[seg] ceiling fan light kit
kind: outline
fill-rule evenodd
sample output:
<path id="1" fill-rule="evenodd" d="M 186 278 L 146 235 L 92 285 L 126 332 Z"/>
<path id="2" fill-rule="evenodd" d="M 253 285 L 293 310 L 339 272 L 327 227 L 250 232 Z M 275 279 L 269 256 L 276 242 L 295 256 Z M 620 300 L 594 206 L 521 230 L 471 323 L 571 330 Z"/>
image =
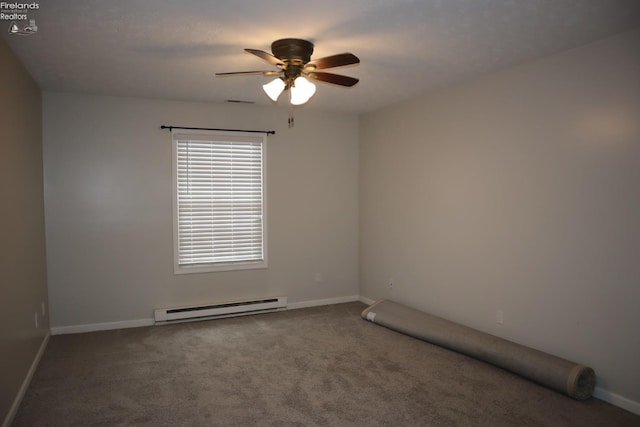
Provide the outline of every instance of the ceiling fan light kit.
<path id="1" fill-rule="evenodd" d="M 346 87 L 354 86 L 359 80 L 352 77 L 319 71 L 325 69 L 350 65 L 357 65 L 360 61 L 356 56 L 350 53 L 344 53 L 321 58 L 312 61 L 311 57 L 314 47 L 313 43 L 306 40 L 291 38 L 275 40 L 271 45 L 272 54 L 257 49 L 245 49 L 245 51 L 258 57 L 271 65 L 275 66 L 278 70 L 251 71 L 237 72 L 216 73 L 217 76 L 242 75 L 252 75 L 277 76 L 274 80 L 262 86 L 267 96 L 276 103 L 282 92 L 289 90 L 289 103 L 294 106 L 304 105 L 316 93 L 316 86 L 307 79 L 311 79 Z M 289 121 L 292 127 L 292 116 Z"/>

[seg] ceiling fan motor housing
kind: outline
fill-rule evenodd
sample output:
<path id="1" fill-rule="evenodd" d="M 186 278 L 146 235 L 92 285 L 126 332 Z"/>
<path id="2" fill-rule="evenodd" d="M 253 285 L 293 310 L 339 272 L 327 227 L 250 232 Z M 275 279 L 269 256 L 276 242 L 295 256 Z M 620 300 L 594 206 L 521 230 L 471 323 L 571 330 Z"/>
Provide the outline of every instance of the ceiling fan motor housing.
<path id="1" fill-rule="evenodd" d="M 274 41 L 271 46 L 271 49 L 274 56 L 291 65 L 303 66 L 310 61 L 311 55 L 313 54 L 314 44 L 306 40 L 291 38 L 287 38 Z"/>

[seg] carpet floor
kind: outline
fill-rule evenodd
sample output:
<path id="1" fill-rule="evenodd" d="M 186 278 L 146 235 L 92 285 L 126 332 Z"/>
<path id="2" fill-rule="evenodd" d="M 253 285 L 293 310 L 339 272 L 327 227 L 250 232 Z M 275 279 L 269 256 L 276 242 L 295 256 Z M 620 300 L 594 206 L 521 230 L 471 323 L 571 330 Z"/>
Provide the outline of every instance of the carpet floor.
<path id="1" fill-rule="evenodd" d="M 13 426 L 102 426 L 125 425 L 174 426 L 578 426 L 640 426 L 640 417 L 594 398 L 580 402 L 485 363 L 409 337 L 362 320 L 359 315 L 366 306 L 359 302 L 244 317 L 51 337 L 42 359 L 14 421 Z"/>

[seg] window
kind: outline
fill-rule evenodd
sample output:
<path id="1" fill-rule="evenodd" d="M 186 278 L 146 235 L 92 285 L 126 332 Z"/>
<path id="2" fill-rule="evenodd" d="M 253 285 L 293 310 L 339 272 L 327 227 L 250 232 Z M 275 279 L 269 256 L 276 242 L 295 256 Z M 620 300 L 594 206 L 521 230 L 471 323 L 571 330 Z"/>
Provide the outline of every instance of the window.
<path id="1" fill-rule="evenodd" d="M 173 141 L 174 233 L 174 273 L 183 273 L 266 268 L 265 161 L 265 149 L 266 135 L 205 131 L 176 131 L 172 131 Z"/>

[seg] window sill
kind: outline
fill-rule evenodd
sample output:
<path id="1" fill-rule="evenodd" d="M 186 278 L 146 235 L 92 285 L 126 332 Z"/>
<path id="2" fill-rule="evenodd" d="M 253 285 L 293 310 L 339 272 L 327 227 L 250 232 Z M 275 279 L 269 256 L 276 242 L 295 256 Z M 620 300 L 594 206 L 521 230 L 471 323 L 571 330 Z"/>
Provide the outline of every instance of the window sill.
<path id="1" fill-rule="evenodd" d="M 261 262 L 243 263 L 234 263 L 224 264 L 206 265 L 184 266 L 174 266 L 174 275 L 185 274 L 189 274 L 202 273 L 238 271 L 260 269 L 268 269 L 267 261 L 259 261 Z"/>

